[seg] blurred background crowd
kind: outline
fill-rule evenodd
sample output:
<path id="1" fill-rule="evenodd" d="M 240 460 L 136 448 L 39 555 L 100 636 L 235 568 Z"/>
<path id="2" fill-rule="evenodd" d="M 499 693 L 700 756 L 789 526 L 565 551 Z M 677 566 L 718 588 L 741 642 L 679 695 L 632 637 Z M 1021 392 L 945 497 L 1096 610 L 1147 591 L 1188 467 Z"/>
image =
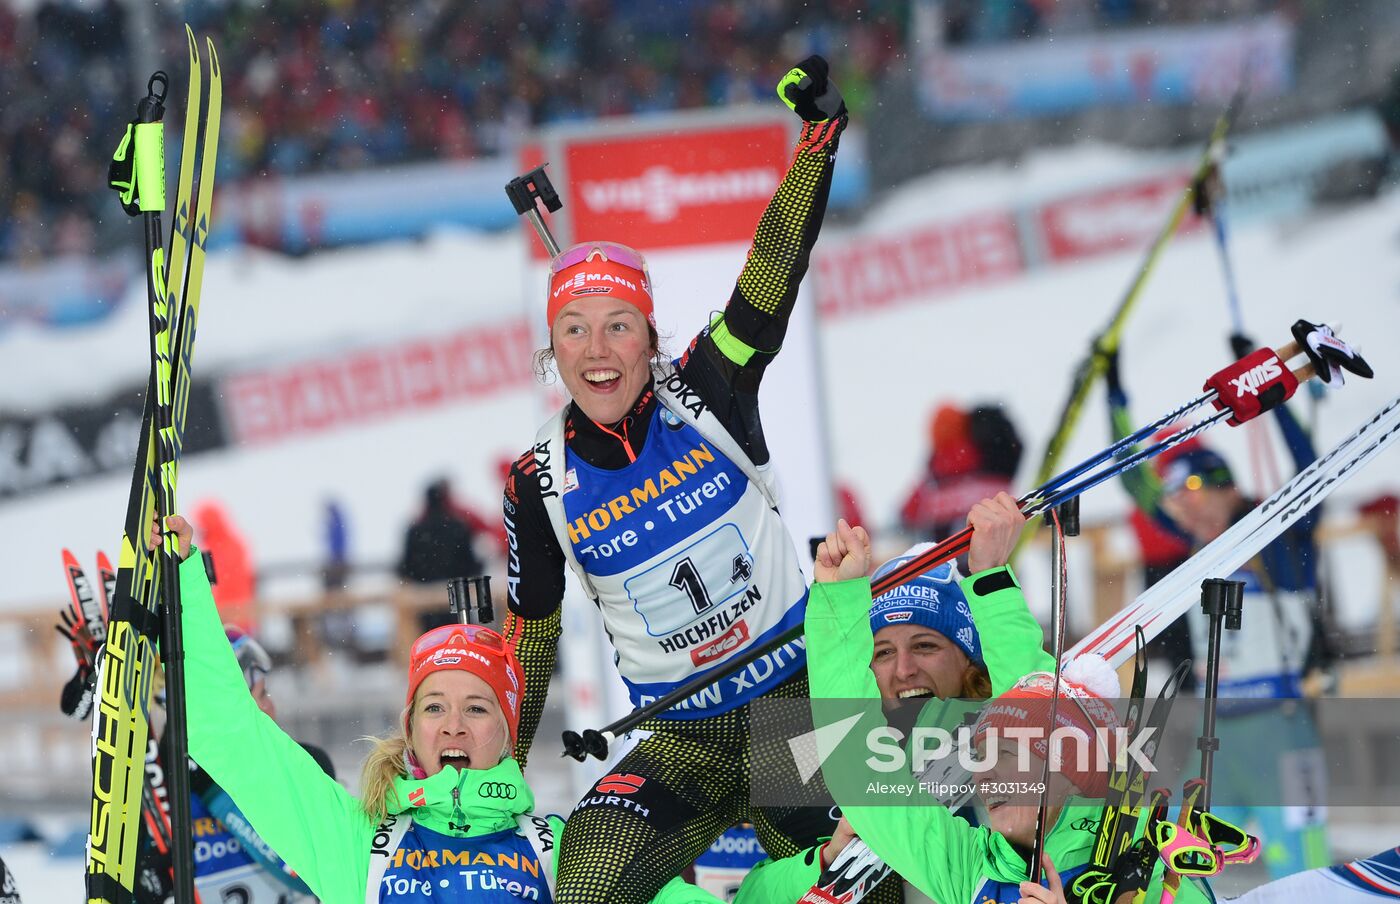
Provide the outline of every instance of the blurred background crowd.
<path id="1" fill-rule="evenodd" d="M 222 179 L 282 177 L 442 159 L 468 159 L 513 153 L 530 126 L 616 116 L 729 105 L 767 99 L 783 61 L 812 51 L 840 57 L 843 92 L 855 109 L 874 110 L 885 82 L 907 71 L 913 7 L 911 0 L 669 0 L 659 6 L 644 0 L 488 0 L 466 4 L 419 0 L 389 4 L 365 0 L 196 0 L 152 7 L 152 24 L 165 39 L 158 59 L 183 59 L 180 19 L 215 39 L 227 67 Z M 109 205 L 99 189 L 112 138 L 131 114 L 131 92 L 148 57 L 132 50 L 133 16 L 116 0 L 87 3 L 47 0 L 0 8 L 0 260 L 30 261 L 53 255 L 90 253 L 108 248 Z M 950 0 L 933 12 L 949 47 L 985 46 L 1050 35 L 1062 38 L 1106 29 L 1230 21 L 1275 10 L 1294 19 L 1307 14 L 1308 0 Z"/>

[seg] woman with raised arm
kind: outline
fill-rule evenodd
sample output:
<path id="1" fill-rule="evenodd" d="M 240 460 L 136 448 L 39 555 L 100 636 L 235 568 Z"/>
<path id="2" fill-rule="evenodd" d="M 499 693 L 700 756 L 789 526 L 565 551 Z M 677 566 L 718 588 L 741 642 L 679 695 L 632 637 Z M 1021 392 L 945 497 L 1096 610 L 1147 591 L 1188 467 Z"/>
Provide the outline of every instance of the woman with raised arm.
<path id="1" fill-rule="evenodd" d="M 776 484 L 758 411 L 758 390 L 766 368 L 778 353 L 820 229 L 847 111 L 822 59 L 811 56 L 779 83 L 779 94 L 804 120 L 791 164 L 763 214 L 729 303 L 673 362 L 661 353 L 654 323 L 652 287 L 645 261 L 635 250 L 603 240 L 568 247 L 551 262 L 547 304 L 550 344 L 542 356 L 552 360 L 572 400 L 543 429 L 509 473 L 503 508 L 509 547 L 507 637 L 517 646 L 527 679 L 517 756 L 524 763 L 543 708 L 560 638 L 565 566 L 570 566 L 598 607 L 634 706 L 644 705 L 694 677 L 801 624 L 808 591 L 795 546 L 779 514 Z M 806 697 L 803 646 L 795 641 L 643 725 L 649 733 L 577 804 L 562 842 L 559 899 L 567 904 L 645 902 L 737 820 L 749 818 L 769 855 L 783 857 L 832 832 L 826 808 L 750 808 L 747 767 L 748 705 L 759 696 Z"/>

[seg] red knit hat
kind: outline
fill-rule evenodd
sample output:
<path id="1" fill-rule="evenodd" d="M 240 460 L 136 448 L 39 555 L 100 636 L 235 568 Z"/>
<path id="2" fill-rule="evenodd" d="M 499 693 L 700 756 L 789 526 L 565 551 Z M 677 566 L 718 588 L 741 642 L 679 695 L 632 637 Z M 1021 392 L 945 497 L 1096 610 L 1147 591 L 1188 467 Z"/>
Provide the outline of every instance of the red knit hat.
<path id="1" fill-rule="evenodd" d="M 493 690 L 507 721 L 512 746 L 517 736 L 524 685 L 523 671 L 513 651 L 497 631 L 477 625 L 450 624 L 429 630 L 416 640 L 411 649 L 406 707 L 411 709 L 417 689 L 428 676 L 436 672 L 448 670 L 466 671 L 484 680 Z"/>
<path id="2" fill-rule="evenodd" d="M 973 733 L 977 739 L 989 728 L 1027 727 L 1045 729 L 1054 708 L 1056 729 L 1066 728 L 1090 745 L 1086 769 L 1079 769 L 1079 758 L 1074 741 L 1056 745 L 1062 760 L 1058 767 L 1086 797 L 1101 797 L 1107 792 L 1107 770 L 1098 766 L 1111 763 L 1117 752 L 1115 729 L 1120 725 L 1112 701 L 1122 693 L 1116 672 L 1103 658 L 1094 654 L 1086 654 L 1077 658 L 1061 671 L 1059 690 L 1060 704 L 1051 707 L 1056 678 L 1049 672 L 1027 674 L 1010 689 L 985 706 Z M 1032 751 L 1043 760 L 1048 756 L 1048 738 L 1043 735 L 1030 743 Z M 1099 751 L 1100 737 L 1107 746 L 1107 751 Z"/>
<path id="3" fill-rule="evenodd" d="M 572 301 L 593 298 L 618 300 L 635 307 L 654 325 L 654 314 L 650 280 L 645 261 L 639 252 L 626 246 L 609 242 L 588 242 L 568 247 L 551 261 L 547 306 L 547 325 L 551 327 L 562 308 Z"/>

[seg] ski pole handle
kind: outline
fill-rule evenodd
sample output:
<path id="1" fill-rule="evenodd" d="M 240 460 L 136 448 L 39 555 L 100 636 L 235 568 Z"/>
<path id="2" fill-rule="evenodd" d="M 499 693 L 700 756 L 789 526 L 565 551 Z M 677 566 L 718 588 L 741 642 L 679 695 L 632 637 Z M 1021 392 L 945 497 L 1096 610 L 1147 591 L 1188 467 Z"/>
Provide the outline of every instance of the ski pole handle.
<path id="1" fill-rule="evenodd" d="M 477 614 L 477 624 L 485 625 L 494 621 L 494 616 L 489 575 L 453 578 L 447 585 L 448 590 L 449 612 L 462 624 L 472 624 L 471 611 L 474 601 Z"/>
<path id="2" fill-rule="evenodd" d="M 560 247 L 540 213 L 535 203 L 538 198 L 552 214 L 564 206 L 545 171 L 546 163 L 509 181 L 504 188 L 517 214 L 527 216 L 551 258 L 559 255 Z"/>

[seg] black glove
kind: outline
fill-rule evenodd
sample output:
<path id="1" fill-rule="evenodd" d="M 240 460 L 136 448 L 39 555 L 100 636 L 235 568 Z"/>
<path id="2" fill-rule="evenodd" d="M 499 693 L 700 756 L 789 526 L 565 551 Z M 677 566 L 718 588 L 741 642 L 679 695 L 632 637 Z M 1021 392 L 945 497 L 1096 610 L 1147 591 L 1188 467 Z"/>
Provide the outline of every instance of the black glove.
<path id="1" fill-rule="evenodd" d="M 79 720 L 85 720 L 91 713 L 94 700 L 96 676 L 93 670 L 81 661 L 74 675 L 64 686 L 61 692 L 60 706 L 63 713 Z"/>
<path id="2" fill-rule="evenodd" d="M 1338 386 L 1344 384 L 1343 371 L 1349 371 L 1367 380 L 1374 376 L 1373 370 L 1349 344 L 1339 339 L 1328 325 L 1311 323 L 1300 319 L 1291 329 L 1293 335 L 1309 358 L 1322 380 L 1330 384 L 1335 377 Z"/>
<path id="3" fill-rule="evenodd" d="M 829 68 L 826 59 L 813 54 L 794 67 L 779 81 L 777 92 L 781 99 L 806 122 L 821 122 L 846 115 L 847 111 L 839 90 L 828 77 Z"/>
<path id="4" fill-rule="evenodd" d="M 1112 875 L 1115 897 L 1131 889 L 1138 892 L 1146 891 L 1150 883 L 1154 867 L 1159 857 L 1158 849 L 1147 837 L 1139 837 L 1130 847 L 1119 855 L 1114 864 Z"/>
<path id="5" fill-rule="evenodd" d="M 1237 360 L 1241 359 L 1249 355 L 1255 350 L 1256 346 L 1255 342 L 1251 338 L 1240 333 L 1232 333 L 1229 338 L 1230 347 Z"/>
<path id="6" fill-rule="evenodd" d="M 1192 202 L 1195 215 L 1201 218 L 1205 218 L 1213 214 L 1217 200 L 1222 194 L 1223 185 L 1218 164 L 1212 164 L 1204 174 L 1193 185 Z"/>
<path id="7" fill-rule="evenodd" d="M 1112 393 L 1122 394 L 1122 387 L 1119 366 L 1119 350 L 1115 348 L 1111 350 L 1107 349 L 1097 340 L 1093 347 L 1093 356 L 1102 361 L 1103 373 L 1108 390 Z"/>
<path id="8" fill-rule="evenodd" d="M 65 714 L 78 719 L 85 719 L 91 712 L 94 697 L 96 660 L 100 646 L 94 641 L 81 620 L 74 605 L 70 602 L 68 606 L 60 611 L 61 622 L 54 627 L 69 642 L 77 663 L 75 675 L 65 685 L 61 693 L 60 703 L 61 709 Z"/>

